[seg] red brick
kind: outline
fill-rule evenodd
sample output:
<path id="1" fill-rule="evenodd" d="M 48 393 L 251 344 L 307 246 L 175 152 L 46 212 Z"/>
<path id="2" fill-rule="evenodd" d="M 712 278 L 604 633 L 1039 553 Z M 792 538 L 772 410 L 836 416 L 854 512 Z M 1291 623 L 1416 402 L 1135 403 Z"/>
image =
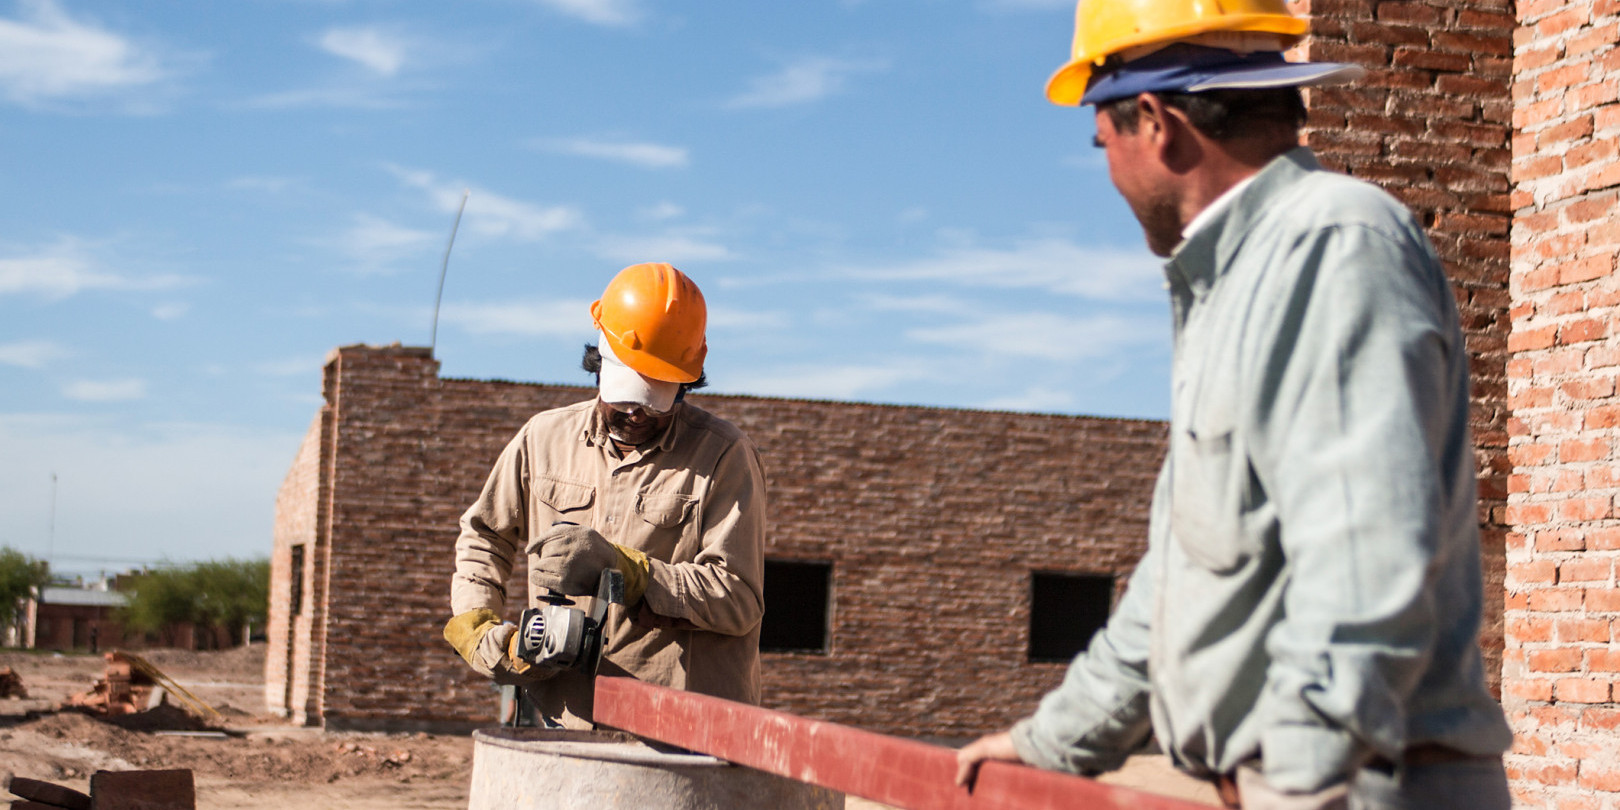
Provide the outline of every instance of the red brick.
<path id="1" fill-rule="evenodd" d="M 1556 341 L 1557 331 L 1556 325 L 1534 329 L 1515 329 L 1509 337 L 1509 351 L 1520 352 L 1548 348 L 1554 345 Z"/>
<path id="2" fill-rule="evenodd" d="M 1507 618 L 1507 629 L 1510 636 L 1520 643 L 1537 643 L 1551 641 L 1553 636 L 1553 622 L 1547 619 L 1522 616 Z"/>
<path id="3" fill-rule="evenodd" d="M 1581 713 L 1580 724 L 1582 728 L 1609 731 L 1620 729 L 1620 709 L 1612 708 L 1586 708 Z"/>
<path id="4" fill-rule="evenodd" d="M 1554 693 L 1553 684 L 1551 680 L 1537 679 L 1516 679 L 1504 679 L 1502 687 L 1504 695 L 1522 700 L 1537 701 L 1552 701 Z"/>
<path id="5" fill-rule="evenodd" d="M 1561 702 L 1595 704 L 1608 702 L 1610 698 L 1610 681 L 1605 678 L 1566 678 L 1554 681 L 1554 694 L 1556 699 Z"/>
<path id="6" fill-rule="evenodd" d="M 1531 651 L 1528 656 L 1530 671 L 1540 673 L 1564 673 L 1580 671 L 1584 658 L 1581 649 L 1571 648 L 1553 648 L 1555 649 Z"/>
<path id="7" fill-rule="evenodd" d="M 1560 327 L 1558 333 L 1558 343 L 1569 344 L 1597 340 L 1607 336 L 1608 332 L 1608 324 L 1606 319 L 1600 318 L 1587 318 L 1567 322 Z M 1611 394 L 1613 389 L 1612 379 L 1609 385 Z"/>
<path id="8" fill-rule="evenodd" d="M 1545 785 L 1567 785 L 1577 777 L 1577 766 L 1572 762 L 1567 764 L 1559 763 L 1540 764 L 1524 768 L 1522 772 L 1523 778 Z"/>
<path id="9" fill-rule="evenodd" d="M 1542 584 L 1547 585 L 1556 584 L 1559 580 L 1559 566 L 1555 561 L 1546 559 L 1540 559 L 1521 563 L 1509 563 L 1507 572 L 1510 584 Z"/>
<path id="10" fill-rule="evenodd" d="M 1586 642 L 1607 644 L 1611 635 L 1611 622 L 1605 619 L 1573 618 L 1561 618 L 1555 620 L 1555 637 L 1559 642 L 1573 643 Z M 1589 589 L 1588 594 L 1598 589 Z"/>
<path id="11" fill-rule="evenodd" d="M 1586 533 L 1586 540 L 1588 547 L 1594 550 L 1620 550 L 1620 529 L 1609 527 L 1590 528 Z"/>
<path id="12" fill-rule="evenodd" d="M 1584 6 L 1576 5 L 1558 13 L 1551 15 L 1536 22 L 1534 27 L 1535 35 L 1541 38 L 1549 38 L 1586 24 L 1590 21 L 1590 9 Z"/>
<path id="13" fill-rule="evenodd" d="M 1547 149 L 1590 137 L 1594 128 L 1594 118 L 1590 115 L 1583 115 L 1545 128 L 1538 131 L 1536 142 L 1539 149 Z"/>
<path id="14" fill-rule="evenodd" d="M 1601 557 L 1592 557 L 1567 560 L 1557 564 L 1557 578 L 1559 582 L 1583 582 L 1606 581 L 1611 577 L 1613 565 L 1609 559 Z"/>
<path id="15" fill-rule="evenodd" d="M 1585 665 L 1591 672 L 1615 672 L 1620 671 L 1620 650 L 1604 649 L 1594 649 L 1586 651 Z"/>
<path id="16" fill-rule="evenodd" d="M 1606 399 L 1612 396 L 1614 392 L 1614 379 L 1607 377 L 1588 378 L 1576 379 L 1559 386 L 1559 390 L 1562 395 L 1576 403 L 1586 400 Z"/>
<path id="17" fill-rule="evenodd" d="M 192 770 L 148 770 L 144 771 L 97 771 L 91 776 L 90 789 L 94 810 L 153 810 L 158 807 L 167 810 L 190 810 L 196 807 L 195 785 Z"/>
<path id="18" fill-rule="evenodd" d="M 1588 497 L 1584 498 L 1572 498 L 1561 503 L 1558 509 L 1558 515 L 1561 520 L 1579 522 L 1599 520 L 1609 517 L 1612 513 L 1612 499 L 1607 497 Z"/>
<path id="19" fill-rule="evenodd" d="M 1591 439 L 1572 440 L 1561 442 L 1558 446 L 1558 456 L 1560 461 L 1565 463 L 1587 461 L 1596 461 L 1608 458 L 1610 454 L 1611 444 L 1609 439 L 1595 438 Z"/>
<path id="20" fill-rule="evenodd" d="M 1580 533 L 1571 531 L 1545 531 L 1536 534 L 1534 548 L 1538 551 L 1579 551 L 1584 550 L 1586 546 L 1584 537 Z M 1538 564 L 1556 565 L 1555 561 L 1548 559 L 1533 561 Z"/>
<path id="21" fill-rule="evenodd" d="M 1584 598 L 1584 591 L 1578 588 L 1554 588 L 1529 591 L 1525 594 L 1528 599 L 1528 609 L 1539 612 L 1555 612 L 1576 610 L 1583 606 Z"/>

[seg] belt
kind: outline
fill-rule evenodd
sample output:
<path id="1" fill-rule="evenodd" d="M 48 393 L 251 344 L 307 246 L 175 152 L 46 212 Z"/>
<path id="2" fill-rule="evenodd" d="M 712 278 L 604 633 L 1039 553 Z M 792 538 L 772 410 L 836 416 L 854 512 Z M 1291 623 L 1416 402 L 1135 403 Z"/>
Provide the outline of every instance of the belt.
<path id="1" fill-rule="evenodd" d="M 1417 767 L 1437 765 L 1479 759 L 1494 759 L 1498 757 L 1471 754 L 1437 743 L 1424 743 L 1409 747 L 1403 751 L 1400 764 L 1407 767 Z M 1218 796 L 1223 805 L 1228 808 L 1237 808 L 1241 807 L 1235 772 L 1215 775 L 1214 782 Z M 1364 764 L 1365 768 L 1393 775 L 1398 765 L 1387 757 L 1376 756 Z M 1257 758 L 1253 763 L 1256 768 L 1261 767 Z"/>

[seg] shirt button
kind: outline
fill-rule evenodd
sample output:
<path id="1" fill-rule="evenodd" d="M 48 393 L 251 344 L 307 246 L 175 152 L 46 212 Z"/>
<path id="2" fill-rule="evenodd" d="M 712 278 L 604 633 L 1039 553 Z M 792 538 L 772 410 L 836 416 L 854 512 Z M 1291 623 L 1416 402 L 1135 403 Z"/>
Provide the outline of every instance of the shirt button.
<path id="1" fill-rule="evenodd" d="M 616 522 L 616 517 L 611 515 L 607 517 L 607 522 L 611 524 Z"/>

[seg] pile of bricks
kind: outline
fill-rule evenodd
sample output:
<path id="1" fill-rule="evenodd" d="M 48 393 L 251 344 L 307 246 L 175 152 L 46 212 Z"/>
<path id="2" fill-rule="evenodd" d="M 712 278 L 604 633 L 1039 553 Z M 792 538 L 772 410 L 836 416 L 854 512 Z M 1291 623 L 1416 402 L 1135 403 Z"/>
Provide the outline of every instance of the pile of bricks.
<path id="1" fill-rule="evenodd" d="M 98 771 L 92 775 L 89 795 L 51 782 L 6 775 L 3 781 L 3 788 L 18 799 L 9 803 L 12 810 L 196 810 L 194 778 L 191 770 L 150 770 L 146 771 Z"/>

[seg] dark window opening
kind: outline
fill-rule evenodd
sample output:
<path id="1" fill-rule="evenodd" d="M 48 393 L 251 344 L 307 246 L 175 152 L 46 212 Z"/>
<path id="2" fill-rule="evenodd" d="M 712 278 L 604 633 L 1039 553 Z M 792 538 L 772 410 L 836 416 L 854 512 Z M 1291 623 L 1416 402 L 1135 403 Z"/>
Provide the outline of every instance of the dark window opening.
<path id="1" fill-rule="evenodd" d="M 824 653 L 828 650 L 832 573 L 832 564 L 824 562 L 782 561 L 766 560 L 764 564 L 765 612 L 761 627 L 760 650 L 770 652 L 809 652 Z"/>
<path id="2" fill-rule="evenodd" d="M 290 614 L 296 616 L 301 615 L 304 577 L 304 545 L 292 545 L 291 552 L 291 567 Z"/>
<path id="3" fill-rule="evenodd" d="M 1113 576 L 1106 575 L 1033 572 L 1031 576 L 1031 596 L 1029 660 L 1033 662 L 1067 662 L 1087 646 L 1093 634 L 1105 625 L 1111 610 L 1113 598 Z"/>

